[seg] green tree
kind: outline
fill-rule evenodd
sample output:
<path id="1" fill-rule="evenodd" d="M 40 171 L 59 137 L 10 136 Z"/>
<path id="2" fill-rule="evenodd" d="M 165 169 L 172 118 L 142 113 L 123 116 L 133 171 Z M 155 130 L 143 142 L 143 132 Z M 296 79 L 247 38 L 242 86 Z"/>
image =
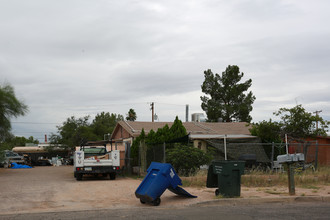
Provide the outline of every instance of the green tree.
<path id="1" fill-rule="evenodd" d="M 251 135 L 256 136 L 260 138 L 262 142 L 267 143 L 272 143 L 272 142 L 276 143 L 280 143 L 281 141 L 281 124 L 277 122 L 273 122 L 271 119 L 268 121 L 263 120 L 262 122 L 252 124 L 252 126 L 250 130 Z"/>
<path id="2" fill-rule="evenodd" d="M 131 110 L 130 108 L 127 114 L 126 120 L 129 121 L 134 121 L 138 118 L 137 117 L 135 110 L 131 108 Z"/>
<path id="3" fill-rule="evenodd" d="M 0 143 L 4 141 L 5 141 L 5 139 L 11 136 L 11 123 L 10 119 L 13 117 L 17 118 L 18 116 L 22 116 L 26 114 L 28 110 L 28 107 L 21 101 L 17 99 L 14 90 L 12 86 L 8 84 L 3 84 L 5 85 L 0 85 Z"/>
<path id="4" fill-rule="evenodd" d="M 159 140 L 157 140 L 157 133 L 152 129 L 151 129 L 148 134 L 147 143 L 150 144 L 159 143 Z"/>
<path id="5" fill-rule="evenodd" d="M 32 136 L 28 137 L 30 138 L 21 137 L 15 136 L 17 137 L 14 137 L 7 141 L 8 142 L 12 144 L 14 146 L 12 147 L 17 146 L 24 146 L 28 143 L 37 144 L 39 144 L 39 141 Z"/>
<path id="6" fill-rule="evenodd" d="M 202 92 L 208 96 L 201 96 L 201 102 L 202 100 L 201 108 L 205 111 L 207 115 L 208 121 L 215 122 L 221 119 L 226 122 L 239 121 L 250 122 L 252 118 L 249 113 L 253 110 L 252 105 L 255 100 L 255 97 L 251 91 L 247 93 L 247 90 L 252 86 L 252 80 L 250 79 L 242 83 L 239 83 L 243 77 L 244 73 L 240 73 L 239 67 L 235 65 L 229 66 L 226 69 L 221 76 L 218 74 L 213 74 L 210 69 L 204 71 L 204 75 L 205 79 L 202 85 L 201 84 Z"/>
<path id="7" fill-rule="evenodd" d="M 177 115 L 174 121 L 174 122 L 169 130 L 170 134 L 169 136 L 170 140 L 168 141 L 173 140 L 179 138 L 180 138 L 187 135 L 187 133 L 186 129 L 183 125 L 182 121 L 178 119 L 178 117 Z"/>
<path id="8" fill-rule="evenodd" d="M 57 126 L 58 134 L 52 134 L 50 138 L 51 142 L 54 146 L 58 146 L 60 144 L 65 147 L 73 148 L 80 145 L 86 141 L 92 141 L 103 140 L 105 134 L 111 134 L 118 121 L 123 120 L 123 116 L 119 114 L 113 114 L 103 112 L 96 115 L 92 123 L 89 123 L 90 116 L 80 117 L 82 118 L 76 118 L 72 116 L 65 121 L 61 126 Z"/>
<path id="9" fill-rule="evenodd" d="M 122 120 L 123 120 L 123 116 L 119 114 L 118 115 L 113 113 L 110 114 L 109 112 L 106 113 L 104 112 L 101 113 L 96 115 L 91 125 L 93 132 L 97 137 L 98 140 L 103 140 L 105 134 L 111 134 L 113 131 L 117 123 L 118 122 Z"/>
<path id="10" fill-rule="evenodd" d="M 252 128 L 250 130 L 251 134 L 260 137 L 263 142 L 273 142 L 278 143 L 282 141 L 285 134 L 294 138 L 303 138 L 319 136 L 327 136 L 327 134 L 330 122 L 326 121 L 321 117 L 308 112 L 300 105 L 298 105 L 292 108 L 280 108 L 278 111 L 274 112 L 274 115 L 279 116 L 281 120 L 278 122 L 274 122 L 270 119 L 269 121 L 264 121 L 257 123 L 252 124 Z M 316 123 L 318 123 L 318 128 L 316 128 Z"/>
<path id="11" fill-rule="evenodd" d="M 305 110 L 302 105 L 298 105 L 292 108 L 281 108 L 276 112 L 274 112 L 275 115 L 280 117 L 281 119 L 282 134 L 287 134 L 292 137 L 298 138 L 302 138 L 320 136 L 327 136 L 329 125 L 328 121 L 323 120 L 323 118 L 317 115 L 313 115 Z M 316 128 L 316 123 L 318 123 L 318 128 Z"/>
<path id="12" fill-rule="evenodd" d="M 59 135 L 52 134 L 50 138 L 52 144 L 55 144 L 55 146 L 58 144 L 62 144 L 63 147 L 67 147 L 72 149 L 76 146 L 79 146 L 83 141 L 96 140 L 97 140 L 97 135 L 95 135 L 88 121 L 90 116 L 87 116 L 76 119 L 74 116 L 72 116 L 66 120 L 61 126 L 57 126 L 58 131 Z"/>
<path id="13" fill-rule="evenodd" d="M 170 129 L 168 125 L 166 124 L 163 128 L 159 128 L 156 133 L 155 138 L 156 142 L 154 143 L 163 143 L 169 141 L 170 137 Z M 149 134 L 148 137 L 149 139 Z"/>

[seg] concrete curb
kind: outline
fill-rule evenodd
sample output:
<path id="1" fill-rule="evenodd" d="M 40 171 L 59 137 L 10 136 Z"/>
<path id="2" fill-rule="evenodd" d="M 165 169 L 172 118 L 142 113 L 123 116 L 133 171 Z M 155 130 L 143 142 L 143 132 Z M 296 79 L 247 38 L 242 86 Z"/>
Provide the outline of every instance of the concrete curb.
<path id="1" fill-rule="evenodd" d="M 206 201 L 200 202 L 195 204 L 191 204 L 191 206 L 198 206 L 217 205 L 227 205 L 231 206 L 240 205 L 255 205 L 269 203 L 280 203 L 311 202 L 321 202 L 330 203 L 330 196 L 286 196 L 288 197 L 272 198 L 223 198 Z"/>

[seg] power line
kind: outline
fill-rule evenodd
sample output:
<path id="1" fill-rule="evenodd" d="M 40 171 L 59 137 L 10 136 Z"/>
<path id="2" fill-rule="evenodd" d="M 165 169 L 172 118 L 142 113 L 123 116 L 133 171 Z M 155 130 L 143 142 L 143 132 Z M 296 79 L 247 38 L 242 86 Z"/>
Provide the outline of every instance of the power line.
<path id="1" fill-rule="evenodd" d="M 58 125 L 62 123 L 45 122 L 12 122 L 10 123 L 21 124 L 54 124 Z"/>
<path id="2" fill-rule="evenodd" d="M 181 106 L 179 107 L 183 106 L 186 106 L 186 104 L 178 104 L 166 103 L 156 102 L 154 103 L 166 105 Z"/>
<path id="3" fill-rule="evenodd" d="M 131 105 L 137 105 L 148 104 L 148 102 L 137 102 L 135 103 L 116 103 L 98 104 L 94 104 L 91 106 L 86 106 L 78 105 L 80 106 L 74 105 L 60 105 L 61 108 L 75 108 L 73 109 L 80 108 L 87 108 L 104 107 L 118 106 Z M 47 105 L 38 105 L 40 104 L 34 105 L 32 103 L 31 107 L 46 108 L 50 108 L 59 107 L 59 105 L 51 105 L 53 104 Z"/>
<path id="4" fill-rule="evenodd" d="M 31 134 L 29 133 L 33 134 L 32 133 L 38 134 L 51 133 L 58 132 L 56 131 L 11 131 L 14 133 Z"/>

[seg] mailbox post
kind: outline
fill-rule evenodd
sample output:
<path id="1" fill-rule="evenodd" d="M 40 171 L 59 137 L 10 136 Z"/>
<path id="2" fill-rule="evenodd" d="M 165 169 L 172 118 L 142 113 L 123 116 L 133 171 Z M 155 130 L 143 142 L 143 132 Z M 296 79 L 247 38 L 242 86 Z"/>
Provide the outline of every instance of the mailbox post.
<path id="1" fill-rule="evenodd" d="M 281 155 L 277 156 L 277 161 L 282 164 L 286 164 L 288 169 L 288 180 L 289 194 L 291 195 L 295 195 L 295 190 L 294 173 L 293 164 L 300 161 L 304 161 L 304 154 L 300 153 L 296 154 L 289 154 Z"/>

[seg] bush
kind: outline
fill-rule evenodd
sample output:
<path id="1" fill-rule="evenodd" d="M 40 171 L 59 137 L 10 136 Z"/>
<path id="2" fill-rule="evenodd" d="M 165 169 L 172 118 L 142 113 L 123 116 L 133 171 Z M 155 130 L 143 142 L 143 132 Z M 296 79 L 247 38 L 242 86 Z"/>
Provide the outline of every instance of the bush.
<path id="1" fill-rule="evenodd" d="M 211 156 L 203 151 L 197 148 L 191 146 L 179 145 L 175 145 L 175 147 L 171 149 L 168 149 L 166 153 L 167 153 L 166 162 L 171 164 L 177 172 L 186 176 L 192 173 L 196 172 L 197 169 L 201 166 L 207 164 L 211 161 Z"/>

